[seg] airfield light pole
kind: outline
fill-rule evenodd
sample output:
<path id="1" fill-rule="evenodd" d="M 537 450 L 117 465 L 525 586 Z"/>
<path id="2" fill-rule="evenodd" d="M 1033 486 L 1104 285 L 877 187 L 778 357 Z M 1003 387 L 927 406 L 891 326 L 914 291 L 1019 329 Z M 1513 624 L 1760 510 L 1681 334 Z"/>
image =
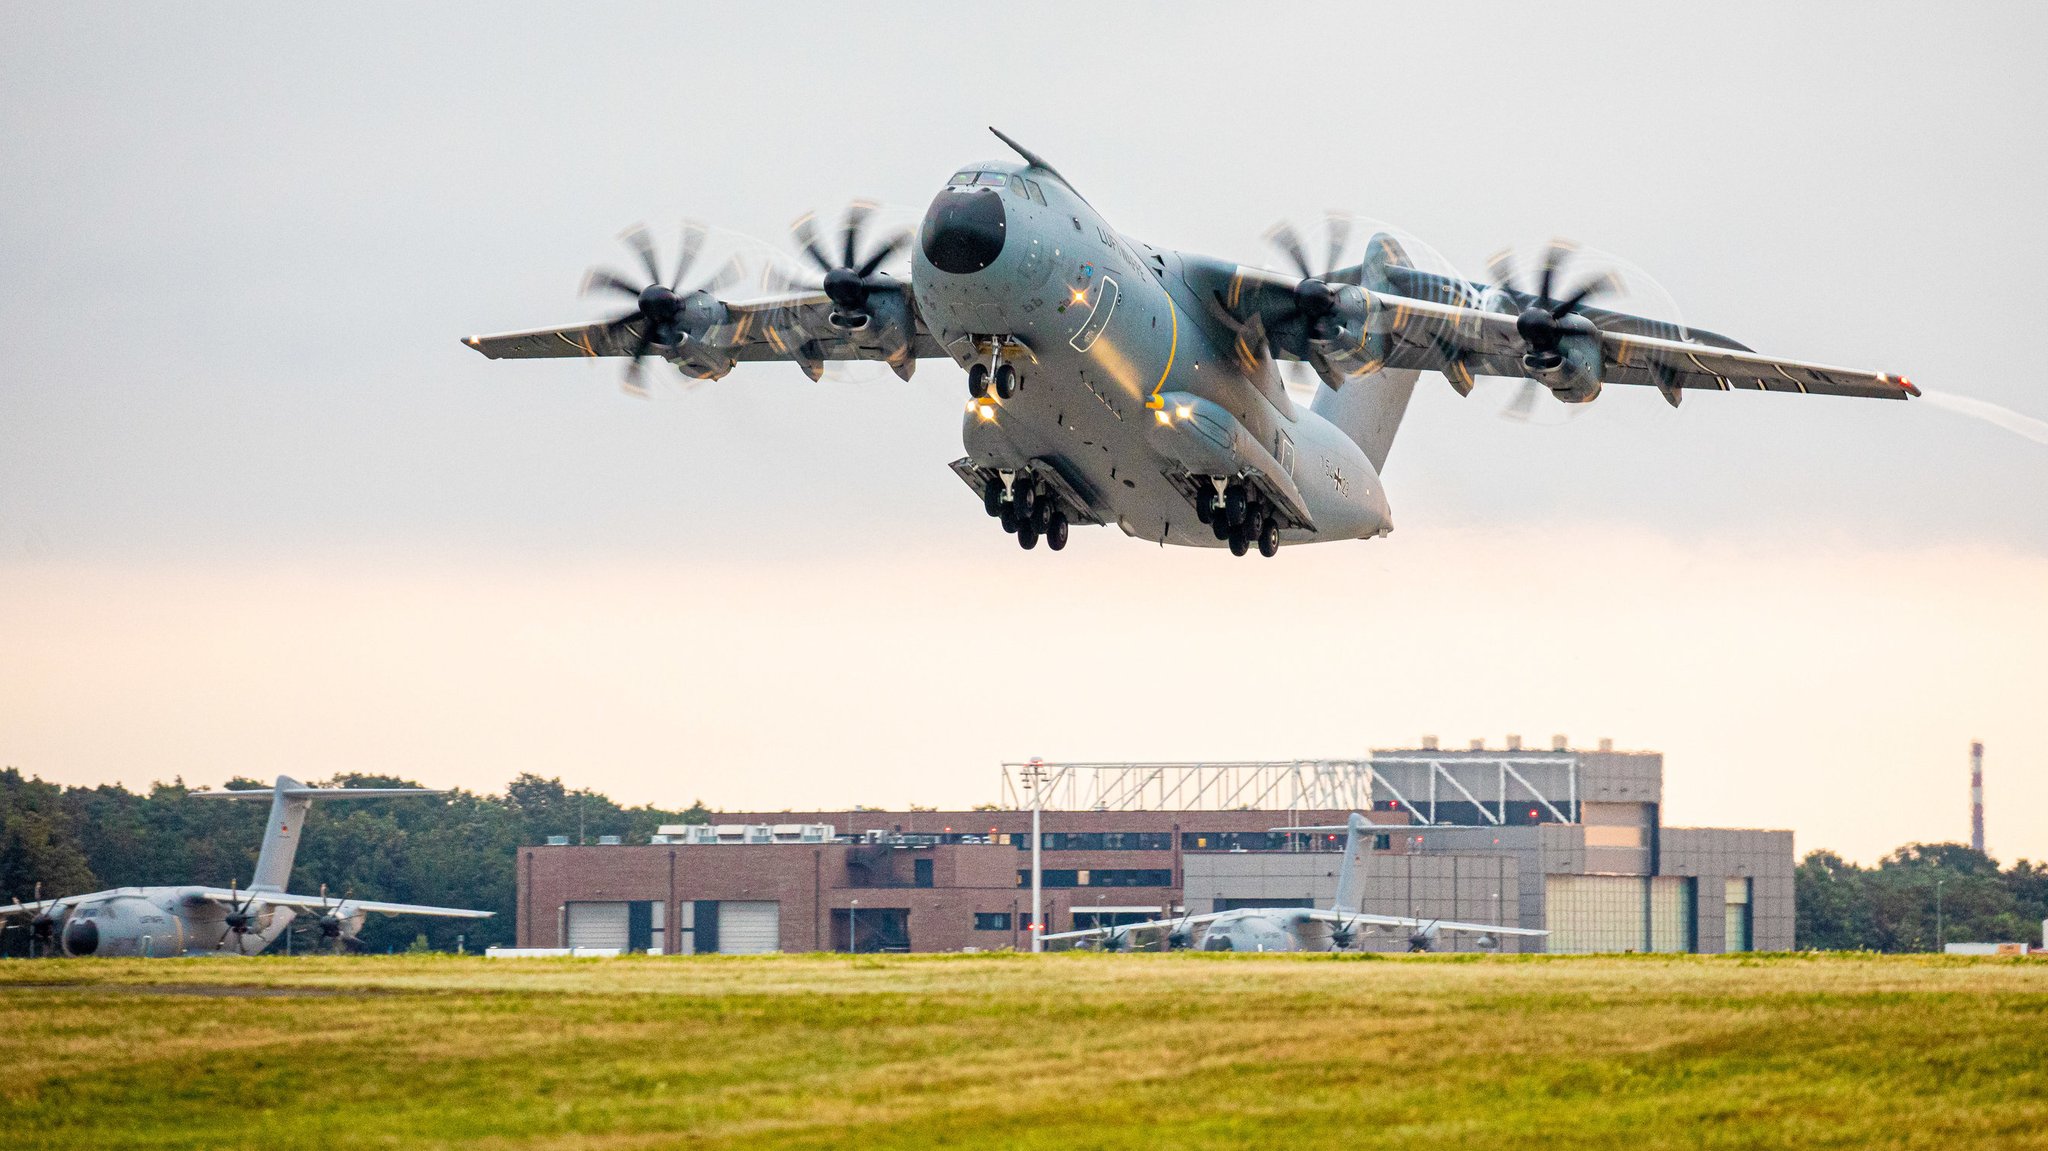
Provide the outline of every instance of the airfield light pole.
<path id="1" fill-rule="evenodd" d="M 1945 881 L 1945 877 L 1937 877 L 1937 952 L 1945 952 L 1945 925 L 1943 901 L 1943 888 Z"/>
<path id="2" fill-rule="evenodd" d="M 849 922 L 849 953 L 858 954 L 857 925 L 858 898 L 851 899 Z"/>
<path id="3" fill-rule="evenodd" d="M 1042 759 L 1034 757 L 1026 767 L 1025 778 L 1030 781 L 1033 800 L 1032 810 L 1031 873 L 1032 901 L 1031 948 L 1034 953 L 1042 952 L 1043 922 L 1041 853 L 1042 841 L 1041 830 L 1042 789 L 1045 768 Z"/>

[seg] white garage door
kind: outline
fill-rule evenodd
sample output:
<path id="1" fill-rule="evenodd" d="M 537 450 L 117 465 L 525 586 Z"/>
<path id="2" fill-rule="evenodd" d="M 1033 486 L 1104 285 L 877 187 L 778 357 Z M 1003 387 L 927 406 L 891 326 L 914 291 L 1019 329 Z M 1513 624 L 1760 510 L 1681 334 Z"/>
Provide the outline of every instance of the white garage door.
<path id="1" fill-rule="evenodd" d="M 779 951 L 779 903 L 772 901 L 720 901 L 718 916 L 719 952 L 727 954 L 759 954 Z"/>
<path id="2" fill-rule="evenodd" d="M 621 902 L 572 902 L 567 905 L 567 946 L 574 947 L 611 948 L 626 949 L 629 944 L 629 904 Z"/>

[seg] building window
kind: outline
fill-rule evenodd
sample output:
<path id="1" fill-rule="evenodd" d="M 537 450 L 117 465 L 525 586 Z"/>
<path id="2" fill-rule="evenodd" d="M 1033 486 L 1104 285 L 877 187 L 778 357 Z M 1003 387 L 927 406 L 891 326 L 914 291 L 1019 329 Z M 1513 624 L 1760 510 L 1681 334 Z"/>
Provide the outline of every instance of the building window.
<path id="1" fill-rule="evenodd" d="M 1752 880 L 1746 877 L 1726 879 L 1725 887 L 1724 951 L 1732 953 L 1753 950 Z"/>
<path id="2" fill-rule="evenodd" d="M 976 912 L 974 918 L 974 929 L 978 931 L 1010 931 L 1012 918 L 1010 913 L 1004 912 L 991 913 L 987 912 Z"/>
<path id="3" fill-rule="evenodd" d="M 1042 869 L 1041 884 L 1046 888 L 1102 887 L 1169 887 L 1173 886 L 1171 869 Z M 1019 887 L 1029 887 L 1031 882 L 1031 870 L 1019 869 Z"/>
<path id="4" fill-rule="evenodd" d="M 913 859 L 913 885 L 920 888 L 929 888 L 934 886 L 934 860 L 927 858 Z"/>
<path id="5" fill-rule="evenodd" d="M 1173 837 L 1167 832 L 1079 832 L 1071 833 L 1041 832 L 1041 844 L 1044 851 L 1086 851 L 1171 850 Z M 1031 837 L 1027 834 L 1014 837 L 1019 850 L 1029 850 Z"/>

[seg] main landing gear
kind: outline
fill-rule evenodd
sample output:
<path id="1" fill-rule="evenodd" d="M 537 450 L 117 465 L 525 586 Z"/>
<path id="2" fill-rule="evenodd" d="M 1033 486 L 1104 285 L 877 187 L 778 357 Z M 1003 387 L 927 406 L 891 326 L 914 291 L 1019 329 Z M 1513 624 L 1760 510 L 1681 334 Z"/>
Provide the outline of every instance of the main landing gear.
<path id="1" fill-rule="evenodd" d="M 1070 523 L 1058 499 L 1051 491 L 1027 477 L 1018 476 L 1008 485 L 998 476 L 989 479 L 984 489 L 984 507 L 989 515 L 999 519 L 1005 531 L 1016 536 L 1020 547 L 1031 551 L 1042 537 L 1050 550 L 1063 550 L 1069 539 Z"/>
<path id="2" fill-rule="evenodd" d="M 1278 521 L 1257 490 L 1235 479 L 1225 486 L 1219 497 L 1205 493 L 1195 501 L 1198 519 L 1211 527 L 1217 539 L 1227 543 L 1233 555 L 1244 556 L 1255 546 L 1262 556 L 1270 558 L 1277 554 L 1280 545 Z M 1205 479 L 1198 479 L 1204 486 L 1210 483 Z"/>

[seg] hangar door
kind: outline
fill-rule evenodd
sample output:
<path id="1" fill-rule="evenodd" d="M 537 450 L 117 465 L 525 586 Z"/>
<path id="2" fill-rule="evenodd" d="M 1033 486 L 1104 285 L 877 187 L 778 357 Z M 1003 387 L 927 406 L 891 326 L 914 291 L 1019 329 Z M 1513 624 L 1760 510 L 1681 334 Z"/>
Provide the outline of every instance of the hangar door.
<path id="1" fill-rule="evenodd" d="M 718 952 L 726 954 L 761 954 L 779 951 L 780 938 L 779 903 L 774 901 L 719 901 L 717 913 Z"/>
<path id="2" fill-rule="evenodd" d="M 582 947 L 627 949 L 630 938 L 630 910 L 627 901 L 612 902 L 571 902 L 566 905 L 566 944 L 570 947 Z"/>

